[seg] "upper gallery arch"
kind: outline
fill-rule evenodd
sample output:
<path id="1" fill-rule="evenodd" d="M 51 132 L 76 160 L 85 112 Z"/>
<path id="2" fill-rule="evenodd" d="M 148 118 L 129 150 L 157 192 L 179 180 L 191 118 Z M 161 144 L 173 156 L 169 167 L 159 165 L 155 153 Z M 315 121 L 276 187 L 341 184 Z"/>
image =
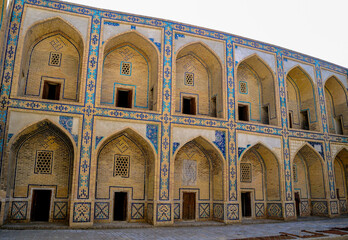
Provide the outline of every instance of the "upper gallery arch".
<path id="1" fill-rule="evenodd" d="M 224 114 L 224 109 L 223 78 L 223 67 L 219 58 L 211 48 L 202 41 L 189 43 L 183 46 L 178 50 L 175 58 L 176 62 L 175 67 L 175 112 L 179 113 L 215 117 L 223 118 Z"/>
<path id="2" fill-rule="evenodd" d="M 157 111 L 159 108 L 158 93 L 159 89 L 159 72 L 160 54 L 157 47 L 149 40 L 137 31 L 130 31 L 118 35 L 106 41 L 102 48 L 102 58 L 103 64 L 100 64 L 100 69 L 102 72 L 101 82 L 100 103 L 105 106 L 151 110 Z"/>
<path id="3" fill-rule="evenodd" d="M 49 19 L 34 23 L 25 33 L 21 38 L 20 43 L 22 51 L 18 53 L 22 56 L 17 59 L 21 59 L 21 64 L 17 64 L 15 79 L 18 79 L 18 88 L 13 92 L 20 96 L 24 96 L 34 98 L 38 98 L 50 100 L 79 101 L 80 98 L 82 63 L 85 48 L 83 39 L 80 33 L 76 28 L 61 17 L 55 17 Z"/>

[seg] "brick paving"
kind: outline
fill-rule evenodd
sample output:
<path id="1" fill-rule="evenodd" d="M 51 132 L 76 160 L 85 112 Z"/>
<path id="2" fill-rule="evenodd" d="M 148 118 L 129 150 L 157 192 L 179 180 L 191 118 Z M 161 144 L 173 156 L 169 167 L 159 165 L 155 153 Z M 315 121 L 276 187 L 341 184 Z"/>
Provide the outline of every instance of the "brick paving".
<path id="1" fill-rule="evenodd" d="M 80 239 L 84 240 L 95 239 L 100 239 L 104 240 L 111 239 L 134 239 L 138 240 L 145 239 L 161 239 L 165 240 L 190 239 L 197 239 L 208 240 L 217 239 L 221 240 L 226 239 L 302 239 L 348 239 L 348 217 L 343 218 L 327 219 L 302 220 L 290 222 L 278 222 L 264 223 L 262 220 L 255 224 L 247 224 L 243 223 L 239 224 L 219 226 L 174 227 L 154 227 L 138 228 L 116 229 L 90 229 L 86 230 L 70 229 L 46 229 L 20 230 L 0 229 L 0 240 L 25 239 L 32 239 L 39 240 L 48 239 L 52 240 L 57 239 Z"/>

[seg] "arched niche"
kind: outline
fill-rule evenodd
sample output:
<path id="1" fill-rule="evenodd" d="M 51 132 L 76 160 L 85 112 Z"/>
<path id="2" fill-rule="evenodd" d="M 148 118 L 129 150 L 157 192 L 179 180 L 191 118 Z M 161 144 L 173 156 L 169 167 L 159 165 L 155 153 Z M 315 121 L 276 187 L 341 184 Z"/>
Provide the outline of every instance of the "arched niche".
<path id="1" fill-rule="evenodd" d="M 70 101 L 77 102 L 80 100 L 82 63 L 84 48 L 84 42 L 79 32 L 72 26 L 60 17 L 50 19 L 35 24 L 27 30 L 23 43 L 20 68 L 18 75 L 18 83 L 17 96 L 23 96 L 51 100 Z"/>
<path id="2" fill-rule="evenodd" d="M 344 87 L 336 77 L 332 76 L 325 83 L 324 89 L 325 95 L 326 105 L 328 120 L 329 132 L 339 134 L 348 134 L 348 101 L 347 92 Z"/>
<path id="3" fill-rule="evenodd" d="M 277 158 L 274 153 L 262 144 L 258 143 L 247 150 L 242 155 L 239 163 L 240 171 L 241 210 L 242 212 L 242 217 L 263 218 L 282 218 L 281 191 L 280 167 Z"/>
<path id="4" fill-rule="evenodd" d="M 155 153 L 149 142 L 134 130 L 128 128 L 109 137 L 102 142 L 98 150 L 97 158 L 96 181 L 96 189 L 95 194 L 96 204 L 96 208 L 100 209 L 106 202 L 110 214 L 106 216 L 98 214 L 94 221 L 110 222 L 118 220 L 133 221 L 152 221 L 149 217 L 145 218 L 149 213 L 145 214 L 148 204 L 153 204 L 154 196 Z M 117 215 L 121 210 L 124 219 L 119 219 Z M 123 195 L 126 199 L 121 200 L 123 204 L 119 202 Z M 144 214 L 139 214 L 140 211 Z"/>
<path id="5" fill-rule="evenodd" d="M 119 35 L 105 42 L 103 58 L 102 73 L 100 101 L 102 105 L 113 107 L 131 108 L 156 111 L 159 110 L 159 79 L 159 52 L 154 44 L 139 33 L 135 31 L 131 31 Z"/>
<path id="6" fill-rule="evenodd" d="M 203 220 L 213 220 L 222 221 L 224 217 L 218 214 L 215 208 L 219 208 L 224 200 L 224 160 L 220 152 L 209 141 L 202 137 L 198 137 L 184 144 L 177 152 L 175 156 L 174 167 L 174 204 L 175 220 L 194 220 L 198 221 Z"/>
<path id="7" fill-rule="evenodd" d="M 237 77 L 236 90 L 238 115 L 238 119 L 242 121 L 248 121 L 278 126 L 277 109 L 277 103 L 275 91 L 275 81 L 273 72 L 267 64 L 259 57 L 255 54 L 240 62 L 237 68 Z"/>
<path id="8" fill-rule="evenodd" d="M 178 52 L 176 56 L 175 98 L 175 112 L 178 113 L 208 116 L 222 118 L 224 115 L 223 111 L 224 107 L 223 83 L 223 68 L 219 59 L 213 51 L 202 42 L 194 42 L 182 47 Z"/>
<path id="9" fill-rule="evenodd" d="M 341 214 L 346 213 L 347 213 L 347 180 L 348 174 L 347 170 L 348 166 L 348 151 L 347 149 L 343 149 L 335 156 L 334 161 L 334 168 L 335 180 L 336 194 L 337 198 L 339 201 L 339 209 Z"/>
<path id="10" fill-rule="evenodd" d="M 10 221 L 19 221 L 23 222 L 34 221 L 46 221 L 50 222 L 57 221 L 68 221 L 72 186 L 72 180 L 74 161 L 74 146 L 69 136 L 59 127 L 48 120 L 44 120 L 26 128 L 11 140 L 5 165 L 9 167 L 6 176 L 2 176 L 3 180 L 7 177 L 7 193 L 12 204 L 8 214 Z M 14 214 L 18 208 L 18 201 L 23 202 L 23 215 Z M 57 212 L 57 208 L 62 210 Z M 43 213 L 44 219 L 41 218 Z"/>
<path id="11" fill-rule="evenodd" d="M 297 216 L 320 215 L 327 215 L 326 191 L 324 173 L 323 165 L 323 161 L 319 154 L 310 146 L 306 143 L 297 153 L 293 159 L 292 174 L 293 178 L 295 197 L 297 212 Z"/>
<path id="12" fill-rule="evenodd" d="M 318 120 L 317 111 L 316 99 L 315 92 L 315 86 L 312 80 L 303 68 L 297 66 L 288 72 L 286 79 L 287 96 L 288 118 L 289 128 L 308 130 L 315 131 L 320 131 L 320 125 Z"/>

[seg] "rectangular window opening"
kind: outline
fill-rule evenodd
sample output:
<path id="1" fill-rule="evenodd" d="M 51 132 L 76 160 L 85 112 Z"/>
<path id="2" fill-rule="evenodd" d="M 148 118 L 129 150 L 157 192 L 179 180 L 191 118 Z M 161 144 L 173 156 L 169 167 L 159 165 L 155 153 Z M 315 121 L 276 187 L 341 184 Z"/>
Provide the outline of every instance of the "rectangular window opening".
<path id="1" fill-rule="evenodd" d="M 238 105 L 238 119 L 241 121 L 249 121 L 248 106 L 246 105 Z"/>
<path id="2" fill-rule="evenodd" d="M 264 124 L 269 124 L 269 108 L 268 106 L 264 106 L 263 108 L 262 106 L 262 111 L 261 116 L 263 125 Z"/>
<path id="3" fill-rule="evenodd" d="M 305 130 L 309 130 L 309 121 L 308 112 L 306 109 L 305 111 L 301 111 L 301 121 L 302 129 Z"/>
<path id="4" fill-rule="evenodd" d="M 184 97 L 183 100 L 183 108 L 182 113 L 187 114 L 196 115 L 196 103 L 195 98 Z"/>
<path id="5" fill-rule="evenodd" d="M 116 107 L 131 108 L 132 108 L 132 90 L 117 89 L 117 96 Z"/>
<path id="6" fill-rule="evenodd" d="M 55 100 L 59 100 L 60 96 L 60 94 L 61 84 L 57 83 L 49 82 L 45 81 L 44 84 L 43 93 L 42 98 L 44 99 Z"/>

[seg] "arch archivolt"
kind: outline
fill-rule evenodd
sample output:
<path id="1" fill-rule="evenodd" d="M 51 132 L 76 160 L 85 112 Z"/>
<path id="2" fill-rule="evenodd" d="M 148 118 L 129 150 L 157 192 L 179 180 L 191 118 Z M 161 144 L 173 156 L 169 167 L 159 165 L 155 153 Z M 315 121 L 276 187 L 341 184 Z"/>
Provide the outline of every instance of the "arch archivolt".
<path id="1" fill-rule="evenodd" d="M 245 217 L 262 218 L 283 218 L 282 212 L 281 201 L 283 193 L 281 187 L 282 177 L 281 170 L 283 169 L 282 164 L 277 161 L 279 161 L 274 152 L 261 143 L 258 143 L 247 148 L 241 156 L 239 161 L 240 187 L 242 202 L 242 216 Z M 250 202 L 246 203 L 244 199 L 246 194 L 248 194 L 251 198 Z M 252 210 L 249 214 L 247 209 Z"/>
<path id="2" fill-rule="evenodd" d="M 195 194 L 195 204 L 191 206 L 196 209 L 192 219 L 198 220 L 207 219 L 218 219 L 221 217 L 214 214 L 214 208 L 217 204 L 221 204 L 225 199 L 225 186 L 224 181 L 225 177 L 225 163 L 223 157 L 218 149 L 208 140 L 202 137 L 197 137 L 183 144 L 173 157 L 174 161 L 172 172 L 174 178 L 173 189 L 174 203 L 179 206 L 180 211 L 176 213 L 176 219 L 186 219 L 185 211 L 186 207 L 185 193 L 190 193 Z M 203 205 L 205 210 L 202 212 Z"/>
<path id="3" fill-rule="evenodd" d="M 18 201 L 26 202 L 25 207 L 23 210 L 28 217 L 19 219 L 27 222 L 33 220 L 34 204 L 34 193 L 44 190 L 48 190 L 50 195 L 50 204 L 48 216 L 48 221 L 62 220 L 69 220 L 68 211 L 64 212 L 57 218 L 55 210 L 57 204 L 64 209 L 69 209 L 70 199 L 72 188 L 72 181 L 75 164 L 76 155 L 78 155 L 74 141 L 70 135 L 66 130 L 47 119 L 45 119 L 28 126 L 15 135 L 7 145 L 6 153 L 4 159 L 4 165 L 6 170 L 2 172 L 1 180 L 7 188 L 7 196 L 13 204 L 9 206 L 15 207 Z M 16 219 L 9 210 L 9 219 Z"/>

